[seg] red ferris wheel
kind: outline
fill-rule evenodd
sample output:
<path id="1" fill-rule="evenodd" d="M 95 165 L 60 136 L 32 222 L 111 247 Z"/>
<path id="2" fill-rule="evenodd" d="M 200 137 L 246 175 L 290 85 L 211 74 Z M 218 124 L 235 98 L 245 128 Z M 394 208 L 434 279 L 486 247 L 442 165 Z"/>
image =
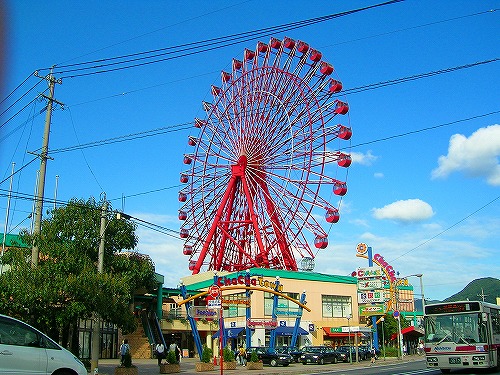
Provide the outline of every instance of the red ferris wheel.
<path id="1" fill-rule="evenodd" d="M 349 108 L 347 103 L 338 99 L 338 94 L 342 89 L 342 83 L 332 77 L 333 65 L 321 60 L 322 54 L 305 43 L 287 38 L 280 40 L 272 38 L 268 44 L 259 42 L 255 50 L 245 49 L 242 60 L 233 59 L 231 72 L 222 72 L 221 87 L 211 86 L 213 102 L 202 102 L 206 117 L 194 121 L 198 134 L 187 139 L 193 151 L 184 155 L 184 163 L 188 169 L 181 173 L 180 179 L 184 186 L 179 192 L 181 229 L 180 234 L 185 241 L 183 253 L 189 257 L 189 268 L 194 275 L 202 270 L 237 271 L 257 267 L 298 270 L 297 259 L 312 261 L 318 249 L 325 249 L 328 244 L 327 234 L 319 223 L 336 223 L 339 219 L 338 205 L 342 196 L 347 192 L 346 177 L 351 158 L 349 153 L 351 130 L 349 126 L 338 123 L 326 126 L 339 115 L 345 115 Z M 336 206 L 321 196 L 333 197 L 332 193 L 340 196 Z M 314 242 L 314 247 L 309 246 L 307 238 Z M 345 124 L 349 117 L 341 117 Z"/>

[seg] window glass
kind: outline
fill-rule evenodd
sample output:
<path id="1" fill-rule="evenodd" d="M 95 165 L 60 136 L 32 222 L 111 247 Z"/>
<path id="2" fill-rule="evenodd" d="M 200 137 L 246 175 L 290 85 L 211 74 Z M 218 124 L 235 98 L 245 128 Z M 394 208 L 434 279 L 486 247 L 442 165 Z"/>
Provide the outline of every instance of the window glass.
<path id="1" fill-rule="evenodd" d="M 26 346 L 30 346 L 35 347 L 40 346 L 40 334 L 24 324 L 8 318 L 0 318 L 0 343 L 8 345 Z"/>
<path id="2" fill-rule="evenodd" d="M 335 317 L 346 318 L 352 314 L 352 301 L 351 296 L 324 295 L 323 295 L 322 296 L 322 317 Z"/>

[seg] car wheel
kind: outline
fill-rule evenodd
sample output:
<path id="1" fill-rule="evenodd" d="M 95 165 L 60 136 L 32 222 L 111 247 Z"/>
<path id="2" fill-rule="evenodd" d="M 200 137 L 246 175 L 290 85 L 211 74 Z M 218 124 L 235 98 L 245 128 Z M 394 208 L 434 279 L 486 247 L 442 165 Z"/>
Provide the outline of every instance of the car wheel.
<path id="1" fill-rule="evenodd" d="M 272 367 L 276 367 L 277 366 L 277 362 L 276 359 L 272 359 L 270 362 L 270 364 Z"/>
<path id="2" fill-rule="evenodd" d="M 284 362 L 283 367 L 285 367 L 289 366 L 289 363 L 285 363 Z"/>

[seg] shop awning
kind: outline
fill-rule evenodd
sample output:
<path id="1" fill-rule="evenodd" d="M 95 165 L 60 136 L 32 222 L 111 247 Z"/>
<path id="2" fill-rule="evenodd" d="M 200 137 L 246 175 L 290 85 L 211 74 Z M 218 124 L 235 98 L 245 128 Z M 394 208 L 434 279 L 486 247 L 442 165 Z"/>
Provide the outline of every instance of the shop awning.
<path id="1" fill-rule="evenodd" d="M 323 327 L 324 333 L 326 335 L 329 337 L 334 338 L 344 338 L 353 337 L 356 335 L 359 337 L 368 336 L 361 332 L 351 332 L 350 334 L 347 332 L 331 332 L 330 327 Z"/>
<path id="2" fill-rule="evenodd" d="M 243 327 L 237 327 L 235 328 L 225 328 L 224 330 L 224 334 L 226 338 L 234 338 L 238 336 L 244 329 Z M 214 335 L 211 337 L 215 338 L 218 338 L 219 336 L 220 331 L 216 331 Z"/>
<path id="3" fill-rule="evenodd" d="M 406 338 L 412 340 L 410 339 L 415 339 L 419 337 L 424 336 L 424 332 L 423 330 L 419 328 L 415 328 L 414 326 L 410 326 L 401 330 L 402 335 Z M 392 340 L 396 339 L 397 335 L 398 334 L 392 334 L 391 336 L 391 340 Z"/>
<path id="4" fill-rule="evenodd" d="M 276 336 L 291 336 L 293 335 L 294 327 L 284 326 L 280 326 L 275 329 Z M 302 328 L 300 326 L 298 329 L 298 335 L 308 335 L 308 332 Z"/>

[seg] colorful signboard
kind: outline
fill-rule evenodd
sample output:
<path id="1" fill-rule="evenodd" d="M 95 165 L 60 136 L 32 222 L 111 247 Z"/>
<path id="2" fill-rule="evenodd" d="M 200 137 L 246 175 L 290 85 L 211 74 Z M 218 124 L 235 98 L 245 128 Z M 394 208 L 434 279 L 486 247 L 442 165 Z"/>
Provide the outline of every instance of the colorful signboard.
<path id="1" fill-rule="evenodd" d="M 359 306 L 359 315 L 362 316 L 369 316 L 384 315 L 385 313 L 385 306 L 382 304 L 378 304 L 374 305 L 365 305 Z"/>
<path id="2" fill-rule="evenodd" d="M 263 318 L 262 319 L 256 318 L 251 318 L 247 319 L 247 326 L 252 329 L 257 328 L 275 329 L 278 325 L 278 324 L 277 320 L 273 319 L 269 319 Z"/>
<path id="3" fill-rule="evenodd" d="M 371 290 L 382 289 L 383 287 L 383 281 L 380 279 L 375 279 L 371 280 L 358 280 L 358 290 Z"/>
<path id="4" fill-rule="evenodd" d="M 357 268 L 355 275 L 358 279 L 365 279 L 380 278 L 384 275 L 381 267 L 377 266 L 373 266 L 371 267 L 361 268 Z"/>
<path id="5" fill-rule="evenodd" d="M 371 303 L 381 303 L 385 302 L 384 293 L 380 291 L 368 291 L 366 292 L 358 292 L 358 303 L 364 304 Z"/>
<path id="6" fill-rule="evenodd" d="M 219 313 L 218 315 L 219 309 L 211 308 L 204 306 L 190 306 L 188 310 L 188 315 L 193 318 L 210 320 L 214 320 L 218 319 L 219 315 Z"/>

